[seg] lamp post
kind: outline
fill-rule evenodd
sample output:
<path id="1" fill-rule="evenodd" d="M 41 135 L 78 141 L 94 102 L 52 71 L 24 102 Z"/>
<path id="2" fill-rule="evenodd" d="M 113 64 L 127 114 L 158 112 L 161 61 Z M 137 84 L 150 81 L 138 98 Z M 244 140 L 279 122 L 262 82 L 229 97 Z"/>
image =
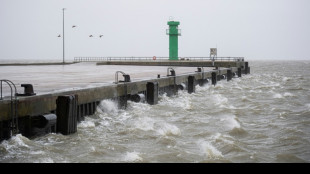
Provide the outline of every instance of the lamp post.
<path id="1" fill-rule="evenodd" d="M 65 41 L 64 38 L 65 40 L 64 29 L 64 12 L 65 8 L 61 9 L 63 10 L 63 65 L 65 62 Z"/>

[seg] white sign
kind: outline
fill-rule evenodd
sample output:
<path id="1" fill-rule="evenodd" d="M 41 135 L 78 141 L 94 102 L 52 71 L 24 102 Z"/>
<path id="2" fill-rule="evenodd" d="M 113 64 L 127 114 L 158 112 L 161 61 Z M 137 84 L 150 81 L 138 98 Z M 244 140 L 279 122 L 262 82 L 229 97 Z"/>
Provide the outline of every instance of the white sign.
<path id="1" fill-rule="evenodd" d="M 210 48 L 210 57 L 212 55 L 217 56 L 217 48 Z"/>

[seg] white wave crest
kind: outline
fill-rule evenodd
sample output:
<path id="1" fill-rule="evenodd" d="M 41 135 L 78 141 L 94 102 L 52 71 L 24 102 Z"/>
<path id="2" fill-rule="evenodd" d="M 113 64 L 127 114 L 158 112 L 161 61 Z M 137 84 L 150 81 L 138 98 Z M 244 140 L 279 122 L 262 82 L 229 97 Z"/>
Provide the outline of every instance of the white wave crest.
<path id="1" fill-rule="evenodd" d="M 293 93 L 285 92 L 284 95 L 284 97 L 292 97 L 296 95 L 291 94 Z"/>
<path id="2" fill-rule="evenodd" d="M 222 95 L 220 94 L 215 94 L 213 97 L 213 99 L 216 105 L 220 105 L 227 104 L 228 103 L 228 99 Z"/>
<path id="3" fill-rule="evenodd" d="M 224 116 L 224 118 L 221 118 L 220 121 L 223 121 L 225 123 L 226 127 L 228 127 L 230 129 L 239 128 L 241 127 L 239 122 L 238 122 L 236 117 L 232 115 L 233 116 L 228 115 L 230 116 Z"/>
<path id="4" fill-rule="evenodd" d="M 155 121 L 152 119 L 148 117 L 141 117 L 143 118 L 138 118 L 135 122 L 134 124 L 136 128 L 144 131 L 154 130 L 154 125 Z"/>
<path id="5" fill-rule="evenodd" d="M 280 99 L 284 97 L 281 95 L 281 94 L 277 93 L 278 94 L 275 94 L 274 93 L 273 98 Z"/>
<path id="6" fill-rule="evenodd" d="M 128 162 L 139 162 L 143 161 L 143 158 L 141 157 L 139 152 L 127 152 L 124 157 L 123 160 L 123 161 Z"/>
<path id="7" fill-rule="evenodd" d="M 200 140 L 198 141 L 198 145 L 202 153 L 205 154 L 207 158 L 213 159 L 217 159 L 223 157 L 222 153 L 217 149 L 210 143 L 208 141 Z"/>
<path id="8" fill-rule="evenodd" d="M 26 148 L 30 147 L 26 144 L 28 140 L 29 141 L 30 141 L 29 139 L 25 137 L 20 134 L 16 134 L 18 135 L 13 136 L 8 140 L 3 141 L 1 144 L 4 148 L 8 150 L 12 148 L 19 147 L 28 147 Z"/>
<path id="9" fill-rule="evenodd" d="M 163 123 L 157 131 L 160 135 L 164 136 L 175 135 L 180 135 L 181 133 L 180 129 L 177 126 L 166 123 Z"/>
<path id="10" fill-rule="evenodd" d="M 97 109 L 98 112 L 103 113 L 117 114 L 118 112 L 118 106 L 117 102 L 110 100 L 102 100 L 98 106 Z"/>

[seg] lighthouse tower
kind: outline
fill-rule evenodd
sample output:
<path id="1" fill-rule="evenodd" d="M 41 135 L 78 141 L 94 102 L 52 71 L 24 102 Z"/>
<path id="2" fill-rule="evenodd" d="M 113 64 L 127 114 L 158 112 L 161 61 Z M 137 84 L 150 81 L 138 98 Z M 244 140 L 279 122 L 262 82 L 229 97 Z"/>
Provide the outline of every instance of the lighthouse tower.
<path id="1" fill-rule="evenodd" d="M 181 23 L 177 21 L 168 21 L 169 29 L 166 30 L 166 34 L 169 35 L 169 60 L 178 60 L 178 36 L 181 36 L 181 31 L 182 30 L 178 29 L 178 25 Z"/>

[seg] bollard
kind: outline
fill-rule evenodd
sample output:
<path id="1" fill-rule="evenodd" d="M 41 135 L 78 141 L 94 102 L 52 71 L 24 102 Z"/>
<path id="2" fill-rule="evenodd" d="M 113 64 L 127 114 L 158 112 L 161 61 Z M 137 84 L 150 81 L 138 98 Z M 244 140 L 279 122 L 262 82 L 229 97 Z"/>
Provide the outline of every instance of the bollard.
<path id="1" fill-rule="evenodd" d="M 217 77 L 216 72 L 212 72 L 211 74 L 212 78 L 211 76 L 212 81 L 212 85 L 214 85 L 215 86 L 217 82 Z"/>
<path id="2" fill-rule="evenodd" d="M 20 96 L 32 96 L 37 94 L 35 93 L 34 92 L 32 84 L 21 84 L 21 87 L 24 87 L 24 93 L 22 94 L 18 94 L 18 93 L 15 95 Z"/>
<path id="3" fill-rule="evenodd" d="M 73 95 L 65 95 L 63 96 L 58 96 L 57 100 L 56 101 L 56 105 L 57 125 L 57 132 L 59 132 L 65 135 L 68 135 L 76 132 L 77 130 L 77 101 L 75 96 Z"/>
<path id="4" fill-rule="evenodd" d="M 147 93 L 146 95 L 147 99 L 147 103 L 151 105 L 159 104 L 158 103 L 158 82 L 147 82 Z"/>
<path id="5" fill-rule="evenodd" d="M 242 76 L 242 72 L 241 68 L 238 68 L 238 77 L 241 77 Z"/>
<path id="6" fill-rule="evenodd" d="M 233 70 L 229 69 L 227 71 L 227 81 L 230 81 L 232 78 L 232 71 Z"/>
<path id="7" fill-rule="evenodd" d="M 131 82 L 130 77 L 130 75 L 126 74 L 123 75 L 124 79 L 124 82 Z"/>
<path id="8" fill-rule="evenodd" d="M 190 94 L 194 92 L 195 92 L 195 76 L 188 76 L 188 93 Z"/>

